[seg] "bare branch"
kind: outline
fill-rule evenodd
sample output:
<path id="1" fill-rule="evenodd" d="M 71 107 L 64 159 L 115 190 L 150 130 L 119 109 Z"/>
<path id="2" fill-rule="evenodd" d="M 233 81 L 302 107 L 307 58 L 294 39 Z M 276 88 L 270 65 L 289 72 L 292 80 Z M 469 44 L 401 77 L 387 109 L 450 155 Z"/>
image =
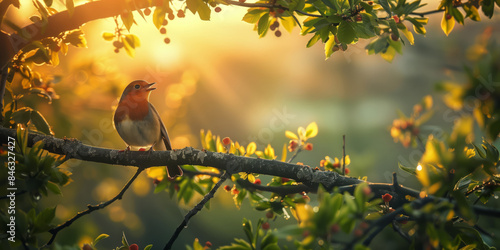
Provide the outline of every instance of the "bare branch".
<path id="1" fill-rule="evenodd" d="M 60 231 L 69 226 L 78 219 L 97 210 L 102 209 L 111 204 L 117 200 L 121 200 L 125 192 L 144 169 L 145 168 L 138 168 L 136 172 L 117 195 L 111 199 L 105 202 L 103 202 L 97 205 L 88 205 L 86 210 L 82 211 L 78 213 L 72 218 L 63 223 L 56 227 L 49 230 L 52 235 L 50 239 L 43 248 L 48 246 L 52 244 L 59 231 Z"/>
<path id="2" fill-rule="evenodd" d="M 197 214 L 197 212 L 201 211 L 206 203 L 211 199 L 222 184 L 230 175 L 228 172 L 225 172 L 220 178 L 219 180 L 210 191 L 210 192 L 206 194 L 202 200 L 191 210 L 185 215 L 184 219 L 178 227 L 164 248 L 164 250 L 167 250 L 172 248 L 172 246 L 184 228 L 186 228 L 189 221 L 193 216 Z"/>

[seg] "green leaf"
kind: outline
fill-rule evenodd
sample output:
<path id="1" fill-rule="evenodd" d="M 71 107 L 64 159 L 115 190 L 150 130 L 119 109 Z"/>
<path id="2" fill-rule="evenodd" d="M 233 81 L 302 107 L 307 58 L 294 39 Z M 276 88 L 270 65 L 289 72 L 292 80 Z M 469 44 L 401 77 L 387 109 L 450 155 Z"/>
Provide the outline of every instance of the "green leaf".
<path id="1" fill-rule="evenodd" d="M 243 218 L 243 220 L 242 224 L 245 234 L 251 243 L 252 242 L 254 237 L 253 236 L 253 230 L 252 226 L 251 221 L 245 218 Z"/>
<path id="2" fill-rule="evenodd" d="M 265 36 L 269 28 L 270 24 L 269 17 L 270 17 L 269 13 L 265 13 L 259 20 L 258 23 L 257 30 L 260 37 L 261 37 Z"/>
<path id="3" fill-rule="evenodd" d="M 248 23 L 253 24 L 257 23 L 260 19 L 266 12 L 265 10 L 256 8 L 250 8 L 244 16 L 242 20 Z"/>
<path id="4" fill-rule="evenodd" d="M 152 16 L 153 22 L 154 24 L 157 29 L 160 29 L 162 26 L 165 19 L 166 12 L 161 6 L 157 6 L 154 11 L 153 14 L 153 18 Z"/>
<path id="5" fill-rule="evenodd" d="M 153 245 L 151 244 L 149 245 L 147 245 L 144 249 L 144 250 L 148 250 L 152 249 Z"/>
<path id="6" fill-rule="evenodd" d="M 451 18 L 448 19 L 447 17 L 448 13 L 444 11 L 441 23 L 441 27 L 447 37 L 452 30 L 453 30 L 455 23 L 455 19 Z"/>
<path id="7" fill-rule="evenodd" d="M 53 193 L 59 195 L 63 194 L 62 193 L 58 185 L 50 181 L 46 183 L 48 184 L 46 185 L 49 190 Z"/>
<path id="8" fill-rule="evenodd" d="M 406 26 L 402 23 L 398 23 L 397 26 L 399 30 L 400 30 L 410 43 L 412 46 L 414 43 L 414 37 L 412 32 L 408 30 Z"/>
<path id="9" fill-rule="evenodd" d="M 124 12 L 126 13 L 122 13 L 120 16 L 123 23 L 127 29 L 129 32 L 132 25 L 133 25 L 135 21 L 134 22 L 134 17 L 132 12 Z"/>
<path id="10" fill-rule="evenodd" d="M 35 231 L 38 232 L 42 232 L 48 230 L 50 227 L 49 223 L 50 224 L 54 218 L 55 217 L 55 213 L 56 207 L 52 208 L 47 208 L 45 209 L 37 215 L 34 223 L 35 225 Z"/>
<path id="11" fill-rule="evenodd" d="M 356 37 L 356 34 L 354 29 L 352 23 L 351 23 L 347 21 L 343 21 L 339 24 L 338 29 L 337 36 L 339 41 L 344 44 L 349 44 L 353 42 Z"/>
<path id="12" fill-rule="evenodd" d="M 102 35 L 103 39 L 107 41 L 111 41 L 115 38 L 115 34 L 110 32 L 104 32 Z"/>
<path id="13" fill-rule="evenodd" d="M 273 244 L 277 246 L 276 244 L 278 240 L 276 236 L 268 231 L 268 232 L 263 238 L 261 242 L 261 248 L 266 249 L 266 247 L 269 247 L 269 249 L 275 249 L 274 246 L 269 246 Z"/>
<path id="14" fill-rule="evenodd" d="M 414 175 L 418 174 L 416 173 L 416 169 L 415 168 L 407 167 L 403 165 L 399 162 L 398 161 L 398 165 L 400 169 L 404 171 L 413 175 Z"/>
<path id="15" fill-rule="evenodd" d="M 463 25 L 464 23 L 464 18 L 462 13 L 456 8 L 451 8 L 450 10 L 450 14 L 454 17 L 457 22 Z"/>
<path id="16" fill-rule="evenodd" d="M 327 59 L 335 52 L 334 49 L 334 48 L 336 44 L 335 40 L 335 36 L 334 35 L 330 35 L 329 38 L 325 44 L 325 59 Z"/>
<path id="17" fill-rule="evenodd" d="M 109 237 L 109 235 L 107 234 L 101 234 L 94 240 L 93 245 L 94 246 L 101 240 Z"/>
<path id="18" fill-rule="evenodd" d="M 201 2 L 198 9 L 198 13 L 200 17 L 201 20 L 208 21 L 210 20 L 211 12 L 211 10 L 206 3 L 202 0 L 197 0 Z"/>
<path id="19" fill-rule="evenodd" d="M 73 15 L 74 11 L 74 4 L 73 0 L 66 0 L 66 7 L 68 11 L 69 16 L 71 17 Z"/>
<path id="20" fill-rule="evenodd" d="M 44 4 L 45 3 L 47 7 L 51 7 L 51 6 L 53 2 L 53 0 L 44 0 Z"/>
<path id="21" fill-rule="evenodd" d="M 193 13 L 191 14 L 196 14 L 201 3 L 199 0 L 186 0 L 186 5 L 187 9 L 188 9 Z"/>
<path id="22" fill-rule="evenodd" d="M 129 247 L 129 244 L 127 240 L 124 232 L 122 232 L 122 245 L 128 247 Z"/>
<path id="23" fill-rule="evenodd" d="M 494 9 L 494 1 L 492 0 L 485 0 L 481 2 L 481 8 L 483 12 L 487 17 L 491 19 L 492 15 L 493 17 Z"/>
<path id="24" fill-rule="evenodd" d="M 282 17 L 281 22 L 282 25 L 290 34 L 296 25 L 296 22 L 294 18 L 291 16 L 285 16 L 287 17 Z"/>
<path id="25" fill-rule="evenodd" d="M 76 30 L 68 31 L 66 34 L 63 40 L 63 42 L 68 43 L 76 47 L 80 47 L 85 48 L 87 47 L 87 43 L 85 37 L 84 39 L 84 34 L 82 30 L 80 29 L 74 29 Z"/>
<path id="26" fill-rule="evenodd" d="M 320 36 L 318 33 L 315 33 L 312 37 L 308 42 L 306 46 L 307 48 L 311 47 L 316 43 L 317 43 L 318 40 L 319 42 Z"/>
<path id="27" fill-rule="evenodd" d="M 43 116 L 39 111 L 34 111 L 30 113 L 32 114 L 31 115 L 30 119 L 34 126 L 36 127 L 37 131 L 41 132 L 48 135 L 54 135 L 54 134 L 45 118 Z"/>
<path id="28" fill-rule="evenodd" d="M 388 0 L 379 0 L 379 3 L 382 7 L 388 14 L 390 17 L 392 14 L 391 9 L 389 5 Z"/>
<path id="29" fill-rule="evenodd" d="M 481 21 L 481 19 L 478 10 L 474 5 L 470 4 L 465 4 L 464 3 L 463 8 L 466 13 L 466 17 L 469 17 L 471 20 L 476 21 Z"/>

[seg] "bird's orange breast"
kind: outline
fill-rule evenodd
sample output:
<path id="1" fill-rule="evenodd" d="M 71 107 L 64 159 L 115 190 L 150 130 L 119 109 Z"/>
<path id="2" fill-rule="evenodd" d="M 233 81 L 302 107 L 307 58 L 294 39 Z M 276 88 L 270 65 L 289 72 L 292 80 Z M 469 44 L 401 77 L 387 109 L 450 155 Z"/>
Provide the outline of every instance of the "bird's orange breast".
<path id="1" fill-rule="evenodd" d="M 143 120 L 149 113 L 149 104 L 146 98 L 141 99 L 135 95 L 128 95 L 127 97 L 120 101 L 117 107 L 114 118 L 114 123 L 118 123 L 122 121 L 127 118 L 133 121 L 138 120 Z"/>

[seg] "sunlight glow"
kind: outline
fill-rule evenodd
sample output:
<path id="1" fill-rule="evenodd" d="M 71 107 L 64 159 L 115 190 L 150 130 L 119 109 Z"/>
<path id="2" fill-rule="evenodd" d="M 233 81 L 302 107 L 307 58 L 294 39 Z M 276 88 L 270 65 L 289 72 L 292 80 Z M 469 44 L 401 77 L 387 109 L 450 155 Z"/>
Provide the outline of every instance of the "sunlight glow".
<path id="1" fill-rule="evenodd" d="M 421 171 L 422 169 L 422 167 L 419 163 L 418 166 L 416 168 L 417 171 Z"/>

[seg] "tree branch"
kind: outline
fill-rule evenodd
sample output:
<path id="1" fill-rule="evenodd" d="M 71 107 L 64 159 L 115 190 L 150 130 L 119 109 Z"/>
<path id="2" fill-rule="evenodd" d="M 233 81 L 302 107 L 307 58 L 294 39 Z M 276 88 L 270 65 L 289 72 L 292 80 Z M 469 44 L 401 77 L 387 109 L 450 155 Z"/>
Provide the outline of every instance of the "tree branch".
<path id="1" fill-rule="evenodd" d="M 209 200 L 213 197 L 215 193 L 226 179 L 231 175 L 226 171 L 220 178 L 219 180 L 210 191 L 210 192 L 206 194 L 202 200 L 191 210 L 185 215 L 184 219 L 178 227 L 164 248 L 164 250 L 168 250 L 171 249 L 173 244 L 180 234 L 182 230 L 186 227 L 190 219 L 191 218 L 199 212 Z"/>
<path id="2" fill-rule="evenodd" d="M 328 189 L 338 186 L 343 186 L 356 184 L 364 182 L 356 178 L 341 176 L 335 172 L 315 170 L 308 166 L 292 164 L 279 161 L 239 156 L 228 154 L 200 150 L 189 147 L 180 150 L 164 151 L 155 151 L 151 152 L 141 151 L 120 152 L 117 150 L 88 146 L 75 139 L 59 139 L 54 137 L 32 132 L 28 134 L 28 146 L 32 146 L 35 143 L 42 140 L 44 144 L 43 148 L 52 153 L 64 155 L 68 158 L 78 159 L 87 161 L 118 165 L 131 166 L 146 168 L 156 166 L 164 166 L 170 164 L 183 165 L 187 164 L 191 165 L 210 166 L 233 173 L 244 172 L 284 177 L 289 178 L 313 187 L 321 185 Z M 0 127 L 0 141 L 7 141 L 7 136 L 16 137 L 16 130 Z"/>
<path id="3" fill-rule="evenodd" d="M 145 168 L 138 168 L 136 172 L 117 195 L 111 199 L 105 202 L 103 202 L 97 205 L 88 205 L 86 210 L 82 211 L 78 213 L 72 218 L 63 223 L 56 227 L 49 230 L 52 235 L 50 239 L 42 248 L 46 247 L 52 244 L 59 231 L 60 231 L 69 226 L 78 219 L 97 210 L 102 209 L 111 204 L 117 200 L 121 200 L 124 194 L 133 182 Z"/>
<path id="4" fill-rule="evenodd" d="M 14 34 L 10 35 L 2 31 L 0 34 L 0 47 L 4 50 L 0 56 L 0 68 L 2 68 L 25 46 L 30 43 L 44 38 L 58 36 L 60 33 L 78 28 L 87 22 L 99 19 L 111 17 L 121 14 L 127 9 L 143 8 L 150 5 L 147 0 L 136 0 L 134 5 L 127 5 L 127 0 L 100 0 L 86 3 L 75 7 L 72 15 L 66 10 L 57 13 L 48 17 L 46 24 L 42 24 L 42 21 L 37 22 L 26 26 L 22 28 L 19 34 Z"/>
<path id="5" fill-rule="evenodd" d="M 5 93 L 6 84 L 8 75 L 8 67 L 6 66 L 2 68 L 1 67 L 0 83 L 0 125 L 3 121 L 3 108 L 4 108 L 3 104 Z"/>

